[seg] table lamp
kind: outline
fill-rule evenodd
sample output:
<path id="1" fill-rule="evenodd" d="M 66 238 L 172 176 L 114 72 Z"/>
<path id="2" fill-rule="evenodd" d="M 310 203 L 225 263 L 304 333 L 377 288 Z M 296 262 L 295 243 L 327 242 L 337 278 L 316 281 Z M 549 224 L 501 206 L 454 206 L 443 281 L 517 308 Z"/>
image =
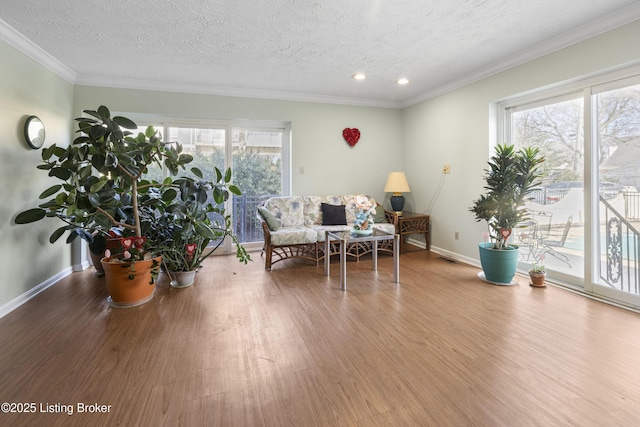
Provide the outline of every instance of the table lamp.
<path id="1" fill-rule="evenodd" d="M 384 190 L 386 192 L 392 192 L 393 194 L 390 200 L 392 208 L 397 215 L 402 215 L 402 211 L 405 201 L 404 197 L 402 193 L 411 191 L 404 172 L 391 172 L 388 177 Z"/>

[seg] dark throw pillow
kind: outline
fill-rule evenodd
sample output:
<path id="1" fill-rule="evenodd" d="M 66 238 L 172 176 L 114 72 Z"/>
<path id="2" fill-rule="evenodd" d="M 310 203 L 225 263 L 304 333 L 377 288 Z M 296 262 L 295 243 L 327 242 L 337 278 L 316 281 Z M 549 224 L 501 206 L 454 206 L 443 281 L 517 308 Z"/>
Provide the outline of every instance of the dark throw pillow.
<path id="1" fill-rule="evenodd" d="M 323 216 L 323 225 L 347 225 L 345 209 L 345 205 L 333 205 L 322 203 L 321 208 Z"/>

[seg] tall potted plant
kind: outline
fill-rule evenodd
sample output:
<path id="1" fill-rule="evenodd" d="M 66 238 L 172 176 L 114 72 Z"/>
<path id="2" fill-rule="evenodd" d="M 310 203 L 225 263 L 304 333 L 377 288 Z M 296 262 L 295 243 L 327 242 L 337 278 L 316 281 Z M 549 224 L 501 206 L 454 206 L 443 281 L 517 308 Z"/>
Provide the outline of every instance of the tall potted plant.
<path id="1" fill-rule="evenodd" d="M 512 230 L 528 219 L 528 213 L 525 207 L 527 197 L 535 186 L 539 185 L 538 180 L 542 174 L 540 166 L 544 159 L 537 148 L 528 147 L 517 150 L 513 145 L 500 144 L 495 147 L 495 153 L 488 162 L 489 167 L 485 172 L 486 192 L 477 199 L 469 210 L 475 215 L 476 221 L 486 221 L 489 230 L 490 242 L 479 243 L 480 258 L 484 276 L 488 282 L 499 284 L 509 284 L 515 275 L 518 259 L 518 246 L 507 243 Z"/>
<path id="2" fill-rule="evenodd" d="M 50 199 L 37 207 L 20 213 L 14 221 L 19 224 L 27 224 L 48 217 L 57 217 L 66 224 L 55 230 L 49 238 L 52 243 L 68 232 L 68 244 L 79 237 L 89 242 L 91 247 L 103 247 L 95 242 L 105 238 L 114 227 L 122 232 L 121 252 L 101 260 L 104 268 L 121 274 L 120 281 L 114 281 L 109 271 L 105 271 L 108 288 L 132 288 L 133 281 L 142 277 L 143 288 L 130 299 L 124 296 L 110 296 L 111 306 L 133 306 L 147 301 L 152 298 L 160 265 L 160 258 L 155 248 L 149 246 L 145 233 L 150 230 L 156 218 L 179 197 L 188 197 L 188 191 L 197 187 L 195 178 L 183 177 L 179 181 L 169 177 L 161 182 L 146 180 L 145 173 L 151 164 L 164 165 L 172 176 L 176 176 L 194 158 L 183 152 L 180 144 L 163 142 L 160 133 L 151 127 L 136 135 L 130 132 L 138 126 L 128 118 L 118 116 L 112 117 L 108 107 L 101 106 L 96 110 L 85 110 L 86 117 L 77 118 L 79 136 L 66 148 L 53 145 L 42 150 L 43 163 L 37 168 L 48 171 L 49 176 L 63 182 L 50 187 L 40 195 L 40 199 Z M 216 188 L 220 191 L 240 193 L 236 187 L 210 183 L 209 189 Z M 192 173 L 202 179 L 202 172 L 194 167 Z M 215 236 L 212 230 L 205 231 L 206 226 L 202 226 L 202 232 Z"/>

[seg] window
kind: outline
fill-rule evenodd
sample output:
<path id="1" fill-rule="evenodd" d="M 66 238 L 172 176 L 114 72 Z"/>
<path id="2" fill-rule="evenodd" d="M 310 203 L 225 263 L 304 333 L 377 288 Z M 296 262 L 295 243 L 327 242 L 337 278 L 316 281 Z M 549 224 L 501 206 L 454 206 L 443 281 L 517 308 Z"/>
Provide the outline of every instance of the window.
<path id="1" fill-rule="evenodd" d="M 232 156 L 232 167 L 234 175 L 234 183 L 242 189 L 243 193 L 242 197 L 235 197 L 233 208 L 236 231 L 240 242 L 264 242 L 261 225 L 256 216 L 257 207 L 268 198 L 275 195 L 290 194 L 282 192 L 283 182 L 287 181 L 283 172 L 283 144 L 285 140 L 285 129 L 252 128 L 248 126 L 232 127 L 231 134 Z"/>
<path id="2" fill-rule="evenodd" d="M 532 215 L 527 228 L 520 231 L 516 237 L 521 246 L 520 256 L 523 263 L 543 262 L 553 277 L 596 294 L 640 306 L 640 139 L 640 71 L 636 69 L 621 73 L 606 75 L 568 87 L 503 102 L 499 106 L 500 131 L 499 140 L 521 147 L 536 146 L 545 157 L 544 172 L 540 185 L 531 195 L 528 206 Z"/>
<path id="3" fill-rule="evenodd" d="M 640 151 L 640 84 L 633 84 L 634 80 L 594 88 L 593 102 L 594 114 L 594 159 L 597 164 L 597 176 L 598 189 L 594 196 L 599 203 L 597 230 L 599 262 L 596 280 L 599 285 L 611 287 L 635 295 L 640 295 L 640 258 L 639 254 L 640 238 Z"/>
<path id="4" fill-rule="evenodd" d="M 141 132 L 149 123 L 162 132 L 164 141 L 181 143 L 184 152 L 193 155 L 194 161 L 188 166 L 200 168 L 206 179 L 214 180 L 214 166 L 225 172 L 228 167 L 232 168 L 233 176 L 232 181 L 242 192 L 242 196 L 233 196 L 228 202 L 225 208 L 231 216 L 234 230 L 245 247 L 250 248 L 254 242 L 257 247 L 263 243 L 262 227 L 256 217 L 257 205 L 273 195 L 290 195 L 289 158 L 290 127 L 288 123 L 247 121 L 240 123 L 232 121 L 196 122 L 157 119 L 152 121 L 148 119 L 136 120 Z M 161 165 L 150 165 L 148 175 L 155 179 L 161 179 L 166 174 Z M 230 241 L 226 245 L 226 251 L 233 251 Z M 135 121 L 135 116 L 128 115 Z"/>
<path id="5" fill-rule="evenodd" d="M 518 147 L 537 147 L 545 158 L 543 165 L 544 171 L 540 186 L 532 193 L 528 207 L 531 213 L 531 220 L 526 229 L 521 230 L 517 233 L 521 247 L 520 256 L 523 261 L 542 263 L 548 268 L 582 279 L 584 260 L 584 216 L 583 212 L 584 182 L 584 148 L 583 119 L 584 113 L 582 93 L 577 93 L 561 97 L 547 99 L 542 102 L 530 103 L 507 109 L 509 132 L 506 139 Z M 547 244 L 555 239 L 556 245 L 553 249 Z M 565 236 L 566 226 L 568 230 Z"/>

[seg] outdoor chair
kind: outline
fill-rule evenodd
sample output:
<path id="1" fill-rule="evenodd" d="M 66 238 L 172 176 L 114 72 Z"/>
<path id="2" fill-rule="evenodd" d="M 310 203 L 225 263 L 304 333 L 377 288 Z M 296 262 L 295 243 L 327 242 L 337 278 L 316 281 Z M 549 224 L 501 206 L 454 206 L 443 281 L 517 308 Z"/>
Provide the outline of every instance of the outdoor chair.
<path id="1" fill-rule="evenodd" d="M 559 252 L 554 248 L 559 248 L 564 247 L 568 234 L 572 224 L 572 215 L 570 215 L 563 229 L 550 229 L 547 237 L 541 241 L 542 252 L 548 253 L 551 255 L 564 262 L 570 267 L 571 267 L 568 256 Z"/>
<path id="2" fill-rule="evenodd" d="M 542 244 L 548 237 L 551 229 L 552 213 L 545 211 L 531 211 L 529 220 L 524 224 L 525 226 L 524 230 L 519 235 L 520 246 L 527 252 L 525 257 L 523 251 L 523 258 L 527 261 L 533 260 L 536 261 L 540 258 L 538 257 L 546 250 Z"/>

